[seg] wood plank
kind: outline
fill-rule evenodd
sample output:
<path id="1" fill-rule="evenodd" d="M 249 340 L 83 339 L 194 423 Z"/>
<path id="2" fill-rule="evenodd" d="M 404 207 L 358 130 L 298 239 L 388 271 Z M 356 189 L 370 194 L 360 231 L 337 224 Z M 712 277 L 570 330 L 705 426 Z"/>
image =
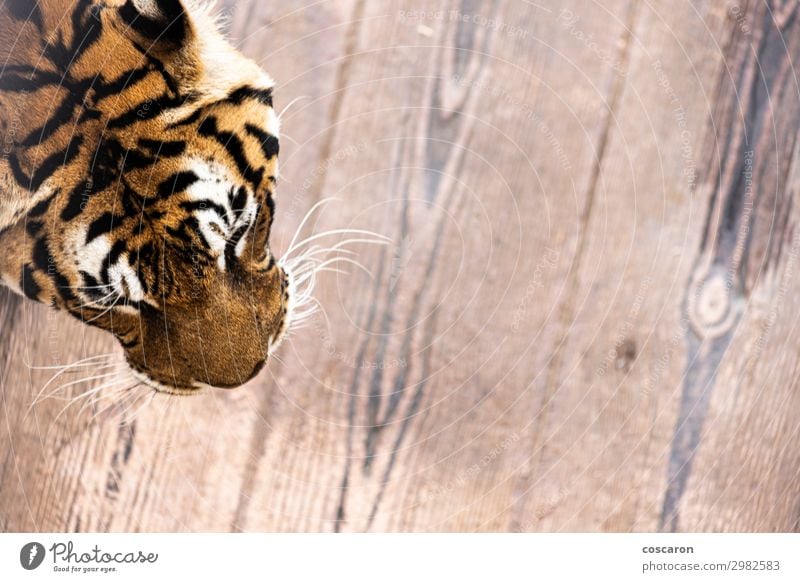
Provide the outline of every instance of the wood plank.
<path id="1" fill-rule="evenodd" d="M 583 212 L 596 141 L 603 128 L 597 114 L 608 95 L 595 87 L 608 85 L 609 66 L 575 48 L 566 74 L 562 63 L 547 64 L 537 47 L 562 45 L 565 35 L 545 20 L 555 16 L 536 7 L 507 3 L 488 13 L 474 4 L 449 3 L 441 17 L 404 17 L 391 5 L 376 3 L 368 6 L 352 65 L 334 151 L 345 150 L 357 137 L 370 140 L 361 155 L 347 156 L 327 171 L 325 192 L 347 200 L 338 214 L 322 215 L 319 229 L 353 223 L 387 233 L 403 244 L 391 254 L 364 254 L 379 281 L 372 286 L 366 278 L 325 285 L 321 295 L 331 318 L 333 354 L 326 358 L 315 341 L 295 342 L 278 379 L 282 389 L 303 408 L 309 434 L 324 429 L 334 452 L 301 451 L 306 463 L 299 469 L 292 440 L 267 454 L 262 473 L 301 471 L 286 511 L 298 518 L 316 502 L 335 530 L 502 530 L 508 527 L 516 473 L 528 454 L 546 380 L 540 375 L 552 354 L 536 350 L 536 341 L 553 344 L 551 324 L 563 300 L 563 285 L 580 230 L 573 218 Z M 473 14 L 515 24 L 529 35 L 503 36 L 471 21 Z M 591 31 L 615 44 L 623 25 L 610 28 L 599 10 L 586 16 Z M 275 490 L 268 485 L 253 502 L 254 514 L 271 516 L 276 503 Z M 541 283 L 541 306 L 519 305 L 527 287 Z M 308 370 L 320 370 L 318 385 L 308 380 Z M 466 22 L 450 18 L 451 10 L 468 17 Z M 391 272 L 402 264 L 401 277 Z M 358 364 L 349 371 L 341 363 Z"/>
<path id="2" fill-rule="evenodd" d="M 307 232 L 346 227 L 366 228 L 392 236 L 390 247 L 356 247 L 373 277 L 360 272 L 321 277 L 317 295 L 328 313 L 295 334 L 266 372 L 243 389 L 196 398 L 156 398 L 133 419 L 123 411 L 60 414 L 65 403 L 51 400 L 27 409 L 55 366 L 117 349 L 108 337 L 30 303 L 0 294 L 0 380 L 4 426 L 0 431 L 0 530 L 95 531 L 790 531 L 798 528 L 797 377 L 797 239 L 793 196 L 800 186 L 798 89 L 790 70 L 800 42 L 797 16 L 789 4 L 771 14 L 760 1 L 732 9 L 714 2 L 533 2 L 450 0 L 432 10 L 395 1 L 298 2 L 286 4 L 222 1 L 230 37 L 277 79 L 277 108 L 304 96 L 283 115 L 282 173 L 273 246 L 283 252 L 309 208 L 322 198 L 337 197 L 311 219 Z M 71 388 L 73 396 L 101 383 L 102 379 Z M 731 291 L 713 282 L 730 274 Z"/>
<path id="3" fill-rule="evenodd" d="M 797 475 L 800 458 L 793 445 L 798 433 L 797 419 L 800 404 L 795 391 L 798 366 L 796 312 L 797 264 L 800 242 L 796 230 L 798 215 L 793 200 L 798 188 L 798 131 L 800 127 L 800 92 L 794 70 L 800 44 L 797 3 L 769 5 L 754 2 L 743 14 L 726 51 L 726 61 L 734 74 L 721 76 L 712 114 L 714 133 L 708 136 L 703 155 L 713 161 L 702 177 L 702 189 L 713 194 L 690 292 L 698 297 L 688 305 L 697 344 L 689 344 L 697 358 L 688 367 L 682 398 L 686 428 L 678 427 L 670 471 L 676 486 L 666 494 L 664 526 L 668 529 L 737 531 L 797 531 L 799 515 Z M 686 451 L 686 444 L 697 442 L 695 449 Z M 683 468 L 674 470 L 678 460 Z"/>

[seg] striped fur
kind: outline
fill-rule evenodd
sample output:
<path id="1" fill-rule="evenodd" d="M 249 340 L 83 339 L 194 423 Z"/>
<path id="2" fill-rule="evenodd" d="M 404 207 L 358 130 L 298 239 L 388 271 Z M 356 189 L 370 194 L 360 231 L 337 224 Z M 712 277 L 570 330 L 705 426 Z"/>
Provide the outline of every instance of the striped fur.
<path id="1" fill-rule="evenodd" d="M 268 242 L 275 209 L 274 194 L 278 173 L 279 129 L 273 106 L 273 82 L 260 68 L 231 48 L 218 32 L 206 8 L 180 0 L 6 0 L 0 11 L 0 48 L 5 65 L 0 70 L 0 130 L 5 138 L 0 167 L 0 274 L 11 288 L 114 334 L 123 345 L 130 366 L 150 384 L 169 391 L 192 390 L 200 386 L 236 387 L 249 379 L 263 366 L 269 351 L 287 327 L 288 279 L 271 255 Z"/>

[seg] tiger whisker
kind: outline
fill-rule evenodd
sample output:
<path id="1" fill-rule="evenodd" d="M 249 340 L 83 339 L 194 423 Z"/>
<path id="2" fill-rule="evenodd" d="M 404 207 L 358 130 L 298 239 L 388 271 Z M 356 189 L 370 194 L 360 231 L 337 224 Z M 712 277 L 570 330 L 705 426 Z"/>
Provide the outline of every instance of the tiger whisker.
<path id="1" fill-rule="evenodd" d="M 113 383 L 100 386 L 90 391 L 89 394 L 84 403 L 79 410 L 78 414 L 82 414 L 84 410 L 90 406 L 95 406 L 100 402 L 113 398 L 126 390 L 123 388 L 118 388 L 125 383 L 123 381 L 115 384 Z M 78 398 L 83 398 L 85 394 L 81 394 Z M 124 380 L 124 378 L 120 378 L 120 380 Z"/>
<path id="2" fill-rule="evenodd" d="M 326 311 L 320 302 L 314 297 L 309 295 L 305 301 L 297 306 L 303 308 L 312 303 L 312 308 L 307 308 L 303 311 L 299 312 L 293 319 L 292 324 L 292 330 L 298 329 L 302 327 L 295 327 L 295 323 L 301 323 L 310 318 L 317 313 L 322 313 L 327 325 L 328 329 L 330 329 L 330 321 Z"/>
<path id="3" fill-rule="evenodd" d="M 348 275 L 352 274 L 348 271 L 345 271 L 340 269 L 325 267 L 327 268 L 319 268 L 314 271 L 319 272 L 326 272 L 339 274 L 344 275 Z"/>
<path id="4" fill-rule="evenodd" d="M 296 274 L 295 282 L 295 286 L 298 287 L 311 278 L 315 277 L 316 269 L 316 265 L 311 265 L 310 267 L 303 270 Z"/>
<path id="5" fill-rule="evenodd" d="M 113 381 L 101 386 L 98 386 L 99 390 L 95 389 L 94 391 L 94 395 L 90 400 L 95 404 L 112 397 L 125 391 L 127 389 L 121 387 L 132 379 L 124 371 L 119 377 L 120 381 L 115 384 Z M 109 389 L 111 389 L 107 394 L 97 395 L 101 392 Z M 138 379 L 136 383 L 140 383 Z"/>
<path id="6" fill-rule="evenodd" d="M 88 357 L 66 365 L 46 366 L 38 366 L 28 365 L 27 368 L 31 370 L 67 370 L 78 367 L 86 367 L 94 365 L 92 361 L 106 359 L 116 356 L 115 352 L 106 354 Z"/>
<path id="7" fill-rule="evenodd" d="M 42 387 L 33 400 L 28 411 L 49 397 L 51 397 L 60 392 L 64 391 L 69 387 L 96 380 L 100 380 L 119 374 L 120 369 L 115 370 L 110 372 L 97 375 L 86 378 L 79 379 L 57 387 L 52 392 L 45 394 L 48 387 L 58 378 L 60 374 L 55 375 Z"/>
<path id="8" fill-rule="evenodd" d="M 150 399 L 147 398 L 148 393 L 146 391 L 144 397 L 140 399 L 141 403 L 131 416 L 126 416 L 128 421 L 131 422 L 135 420 L 144 409 L 150 406 L 157 395 L 157 391 L 152 390 L 150 394 Z"/>
<path id="9" fill-rule="evenodd" d="M 347 272 L 336 269 L 329 268 L 330 265 L 340 262 L 351 264 L 363 271 L 374 281 L 374 275 L 363 264 L 348 257 L 336 257 L 322 262 L 316 262 L 312 264 L 306 264 L 294 271 L 295 277 L 295 287 L 298 287 L 313 277 L 318 273 L 323 272 L 334 272 L 342 274 L 348 274 Z"/>
<path id="10" fill-rule="evenodd" d="M 121 398 L 113 402 L 109 406 L 102 410 L 98 411 L 98 415 L 108 409 L 118 406 L 122 406 L 122 417 L 130 422 L 134 419 L 129 416 L 129 412 L 137 405 L 143 402 L 150 394 L 150 390 L 138 391 L 137 393 L 137 388 L 141 386 L 142 382 L 138 382 L 133 385 L 126 388 L 121 394 Z"/>
<path id="11" fill-rule="evenodd" d="M 340 200 L 332 197 L 320 200 L 309 209 L 304 217 L 301 221 L 293 237 L 290 242 L 287 252 L 284 254 L 287 256 L 293 247 L 303 228 L 315 211 L 322 206 L 330 202 Z"/>
<path id="12" fill-rule="evenodd" d="M 357 256 L 355 252 L 341 247 L 341 243 L 333 247 L 324 248 L 315 245 L 306 252 L 301 255 L 296 257 L 287 263 L 294 271 L 302 267 L 307 262 L 313 261 L 317 255 L 321 255 L 326 256 L 333 253 Z"/>
<path id="13" fill-rule="evenodd" d="M 87 290 L 108 289 L 114 287 L 113 283 L 109 283 L 107 284 L 98 285 L 92 286 L 79 286 L 75 287 L 75 289 L 82 290 Z"/>
<path id="14" fill-rule="evenodd" d="M 386 244 L 381 241 L 376 241 L 369 239 L 347 239 L 331 247 L 323 248 L 315 245 L 302 254 L 285 262 L 285 267 L 296 275 L 302 273 L 319 265 L 321 260 L 316 258 L 316 254 L 326 256 L 333 253 L 355 256 L 354 252 L 344 248 L 344 245 L 357 243 L 376 244 Z"/>
<path id="15" fill-rule="evenodd" d="M 52 422 L 51 426 L 54 426 L 63 415 L 76 403 L 85 397 L 86 393 L 80 395 L 69 402 L 59 413 Z M 127 379 L 123 377 L 119 377 L 116 382 L 108 383 L 92 389 L 88 392 L 89 396 L 98 392 L 103 389 L 109 389 L 119 385 Z"/>
<path id="16" fill-rule="evenodd" d="M 284 254 L 283 260 L 288 259 L 297 249 L 319 239 L 324 237 L 342 234 L 352 234 L 374 236 L 377 240 L 371 240 L 369 244 L 380 244 L 385 245 L 393 242 L 390 238 L 375 232 L 361 229 L 334 229 L 325 231 L 312 235 L 305 239 L 292 245 Z"/>
<path id="17" fill-rule="evenodd" d="M 125 379 L 119 375 L 110 375 L 106 377 L 117 376 L 112 380 L 94 387 L 74 397 L 70 398 L 70 400 L 75 401 L 84 399 L 89 398 L 93 395 L 98 393 L 107 388 L 112 387 L 119 384 L 119 381 Z"/>
<path id="18" fill-rule="evenodd" d="M 374 274 L 361 263 L 353 259 L 346 257 L 335 257 L 324 262 L 314 271 L 319 273 L 319 269 L 338 262 L 343 262 L 354 266 L 360 269 L 366 273 L 370 278 L 370 279 L 374 280 Z"/>
<path id="19" fill-rule="evenodd" d="M 112 298 L 112 297 L 118 293 L 115 289 L 100 298 L 82 303 L 79 308 L 87 307 L 85 308 L 94 308 L 95 306 L 102 307 L 107 307 L 108 305 L 106 302 Z"/>
<path id="20" fill-rule="evenodd" d="M 286 363 L 276 354 L 270 353 L 269 356 L 277 361 L 277 362 L 285 367 L 286 367 Z"/>
<path id="21" fill-rule="evenodd" d="M 102 414 L 120 404 L 120 402 L 124 402 L 129 395 L 131 390 L 135 389 L 135 384 L 133 385 L 123 385 L 109 394 L 96 399 L 93 403 L 95 409 L 90 418 L 90 422 L 96 422 Z M 105 401 L 109 402 L 100 408 L 99 404 Z"/>
<path id="22" fill-rule="evenodd" d="M 330 320 L 323 306 L 313 295 L 316 287 L 319 274 L 327 272 L 349 274 L 336 266 L 343 263 L 350 264 L 363 271 L 374 281 L 374 276 L 368 268 L 356 259 L 357 253 L 345 247 L 357 244 L 387 245 L 393 242 L 391 238 L 373 231 L 353 228 L 333 229 L 311 234 L 301 240 L 300 235 L 313 214 L 323 205 L 336 199 L 330 198 L 319 201 L 310 208 L 300 223 L 279 263 L 290 276 L 292 303 L 291 320 L 283 337 L 290 337 L 298 330 L 304 328 L 318 312 L 322 313 L 329 329 Z M 345 239 L 330 246 L 313 244 L 321 239 L 344 234 Z"/>
<path id="23" fill-rule="evenodd" d="M 141 386 L 141 382 L 137 381 L 134 384 L 125 386 L 115 391 L 111 394 L 103 398 L 103 400 L 110 400 L 112 401 L 101 409 L 96 410 L 91 419 L 92 422 L 96 421 L 102 414 L 110 410 L 121 403 L 124 403 L 125 399 L 138 387 Z M 122 399 L 116 400 L 116 396 L 122 396 Z M 123 415 L 127 409 L 127 406 L 123 411 Z"/>
<path id="24" fill-rule="evenodd" d="M 117 296 L 114 302 L 103 311 L 99 314 L 92 318 L 83 322 L 89 324 L 102 317 L 109 313 L 118 303 L 122 296 Z"/>
<path id="25" fill-rule="evenodd" d="M 61 392 L 67 392 L 67 388 L 84 383 L 100 379 L 109 378 L 125 370 L 119 369 L 100 376 L 80 379 L 65 385 L 60 385 L 48 393 L 43 395 L 42 396 L 41 391 L 28 407 L 28 412 L 46 400 L 68 400 L 71 398 L 61 395 L 57 395 Z"/>
<path id="26" fill-rule="evenodd" d="M 289 134 L 282 130 L 280 138 L 282 141 L 287 140 L 293 144 L 298 146 L 300 145 L 298 141 L 290 136 Z M 290 183 L 292 183 L 286 179 L 286 178 L 282 176 L 280 181 Z"/>
<path id="27" fill-rule="evenodd" d="M 293 106 L 298 102 L 311 97 L 309 96 L 298 96 L 290 101 L 281 111 L 277 116 L 279 120 L 282 120 L 284 114 Z"/>
<path id="28" fill-rule="evenodd" d="M 94 362 L 108 362 L 108 358 L 113 357 L 115 354 L 104 354 L 85 358 L 67 365 L 61 366 L 27 366 L 33 370 L 58 370 L 44 385 L 39 391 L 33 399 L 26 412 L 25 417 L 29 414 L 36 405 L 43 400 L 42 396 L 46 391 L 49 386 L 64 374 L 82 371 L 80 368 L 85 368 L 91 366 L 95 367 L 99 370 L 110 368 L 119 364 L 106 364 L 99 366 Z M 51 398 L 58 390 L 56 390 L 50 394 Z M 89 381 L 84 379 L 77 382 Z"/>

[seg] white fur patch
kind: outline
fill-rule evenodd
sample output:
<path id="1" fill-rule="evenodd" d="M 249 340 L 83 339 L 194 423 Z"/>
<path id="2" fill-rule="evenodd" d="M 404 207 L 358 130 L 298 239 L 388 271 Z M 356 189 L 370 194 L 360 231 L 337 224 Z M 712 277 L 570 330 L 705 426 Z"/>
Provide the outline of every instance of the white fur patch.
<path id="1" fill-rule="evenodd" d="M 280 136 L 280 119 L 274 110 L 270 110 L 267 118 L 266 125 L 266 131 L 277 138 L 281 137 Z"/>
<path id="2" fill-rule="evenodd" d="M 113 289 L 117 291 L 120 296 L 125 296 L 128 300 L 136 302 L 144 301 L 145 297 L 143 288 L 136 274 L 127 261 L 127 255 L 123 255 L 117 263 L 109 268 L 108 275 Z M 127 287 L 127 293 L 124 292 Z"/>
<path id="3" fill-rule="evenodd" d="M 223 165 L 200 159 L 193 159 L 187 168 L 200 178 L 186 190 L 191 199 L 200 203 L 207 201 L 225 209 L 226 215 L 221 217 L 219 212 L 211 207 L 194 212 L 200 226 L 200 231 L 209 248 L 216 257 L 219 269 L 224 271 L 226 267 L 225 249 L 228 241 L 240 227 L 252 225 L 256 216 L 258 208 L 254 197 L 248 188 L 246 204 L 237 217 L 232 207 L 230 197 L 231 192 L 238 192 L 239 184 L 230 178 L 230 171 Z M 244 251 L 248 239 L 245 235 L 239 240 L 235 249 L 235 256 L 240 257 Z"/>
<path id="4" fill-rule="evenodd" d="M 109 266 L 108 271 L 109 286 L 96 289 L 79 288 L 79 295 L 89 304 L 96 302 L 98 296 L 104 298 L 102 304 L 110 305 L 120 299 L 126 299 L 132 302 L 140 302 L 146 300 L 143 287 L 134 269 L 130 266 L 127 253 L 123 253 L 114 264 Z M 107 263 L 111 249 L 111 244 L 108 235 L 98 236 L 88 244 L 84 244 L 88 228 L 84 226 L 78 229 L 68 242 L 67 252 L 74 257 L 77 270 L 88 274 L 98 281 L 98 285 L 103 285 L 101 277 L 103 269 Z M 116 307 L 123 307 L 121 301 Z"/>
<path id="5" fill-rule="evenodd" d="M 75 257 L 78 270 L 82 271 L 99 280 L 103 266 L 108 257 L 111 247 L 108 237 L 104 235 L 97 237 L 88 244 L 84 244 L 88 230 L 88 225 L 77 229 L 67 244 L 66 252 Z"/>

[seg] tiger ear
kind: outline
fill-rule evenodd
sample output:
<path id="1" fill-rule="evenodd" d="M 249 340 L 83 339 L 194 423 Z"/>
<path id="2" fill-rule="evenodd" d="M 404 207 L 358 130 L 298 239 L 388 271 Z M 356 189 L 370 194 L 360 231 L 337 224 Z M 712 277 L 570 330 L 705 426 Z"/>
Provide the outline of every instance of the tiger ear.
<path id="1" fill-rule="evenodd" d="M 192 33 L 192 28 L 190 18 L 181 0 L 127 0 L 119 9 L 119 14 L 125 24 L 133 31 L 150 42 L 152 48 L 156 50 L 161 47 L 174 50 L 184 45 Z"/>

